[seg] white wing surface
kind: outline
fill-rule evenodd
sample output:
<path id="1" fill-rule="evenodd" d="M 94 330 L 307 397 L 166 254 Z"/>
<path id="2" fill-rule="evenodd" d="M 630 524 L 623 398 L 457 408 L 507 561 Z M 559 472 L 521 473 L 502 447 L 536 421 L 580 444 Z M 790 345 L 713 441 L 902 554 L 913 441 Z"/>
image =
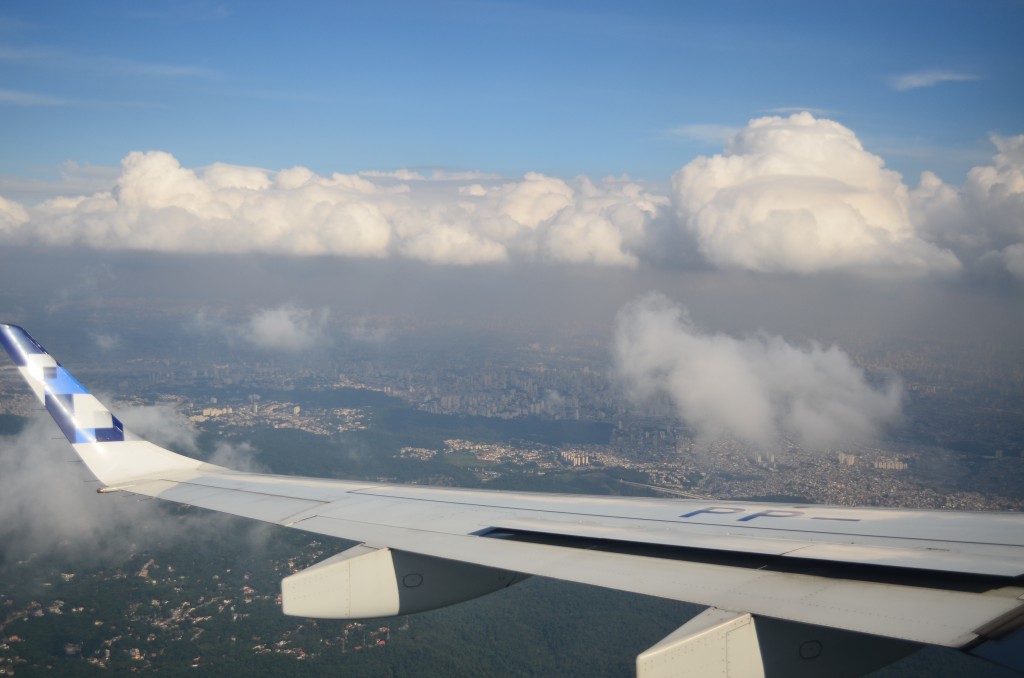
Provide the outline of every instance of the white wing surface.
<path id="1" fill-rule="evenodd" d="M 120 490 L 360 542 L 357 546 L 282 581 L 284 613 L 314 617 L 355 618 L 414 612 L 462 601 L 515 583 L 525 575 L 539 575 L 705 605 L 710 609 L 637 658 L 637 671 L 641 676 L 698 675 L 759 676 L 860 675 L 927 644 L 959 648 L 1024 672 L 1024 514 L 982 513 L 521 493 L 395 485 L 238 472 L 179 455 L 137 438 L 19 326 L 0 324 L 0 342 L 83 461 L 107 490 Z"/>

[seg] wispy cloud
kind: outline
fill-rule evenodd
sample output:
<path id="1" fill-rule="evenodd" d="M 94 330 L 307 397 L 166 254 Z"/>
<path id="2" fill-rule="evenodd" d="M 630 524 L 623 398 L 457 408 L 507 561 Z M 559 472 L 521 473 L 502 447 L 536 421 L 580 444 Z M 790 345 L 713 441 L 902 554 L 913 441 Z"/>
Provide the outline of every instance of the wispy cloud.
<path id="1" fill-rule="evenodd" d="M 33 27 L 31 24 L 22 20 L 11 17 L 6 17 L 0 16 L 0 32 L 19 32 L 24 31 Z"/>
<path id="2" fill-rule="evenodd" d="M 905 91 L 929 87 L 948 82 L 958 82 L 980 80 L 980 76 L 972 74 L 938 69 L 931 69 L 894 76 L 889 79 L 890 86 L 897 91 Z"/>
<path id="3" fill-rule="evenodd" d="M 82 69 L 91 71 L 116 72 L 128 75 L 137 75 L 149 78 L 188 78 L 215 79 L 221 77 L 220 73 L 211 69 L 189 65 L 149 62 L 117 57 L 81 55 L 47 47 L 20 47 L 0 46 L 0 61 L 28 64 L 35 63 L 63 69 Z"/>
<path id="4" fill-rule="evenodd" d="M 0 89 L 0 105 L 5 104 L 19 106 L 68 106 L 75 103 L 69 100 L 38 94 L 13 90 Z"/>
<path id="5" fill-rule="evenodd" d="M 179 79 L 184 78 L 215 79 L 220 77 L 219 73 L 211 69 L 187 65 L 146 62 L 127 59 L 113 58 L 96 59 L 97 64 L 102 65 L 108 64 L 120 72 L 132 75 L 141 75 L 146 77 Z"/>
<path id="6" fill-rule="evenodd" d="M 767 109 L 764 112 L 780 115 L 787 115 L 804 112 L 810 113 L 816 116 L 825 116 L 839 114 L 836 110 L 811 107 L 791 106 L 786 107 L 778 107 Z"/>
<path id="7" fill-rule="evenodd" d="M 689 125 L 681 125 L 671 130 L 672 135 L 685 138 L 691 140 L 709 143 L 724 143 L 728 141 L 740 131 L 741 128 L 718 124 L 693 124 Z"/>
<path id="8" fill-rule="evenodd" d="M 142 5 L 126 10 L 124 16 L 134 18 L 152 20 L 163 22 L 188 23 L 214 21 L 225 19 L 231 15 L 230 9 L 223 4 L 206 2 L 202 0 L 198 2 L 180 2 L 162 6 Z"/>
<path id="9" fill-rule="evenodd" d="M 904 158 L 931 165 L 954 164 L 970 166 L 979 166 L 991 159 L 992 155 L 990 150 L 979 145 L 964 148 L 953 146 L 946 146 L 934 144 L 929 144 L 912 139 L 888 139 L 874 145 L 871 151 L 887 158 Z"/>
<path id="10" fill-rule="evenodd" d="M 22 62 L 39 61 L 58 57 L 59 53 L 50 49 L 35 47 L 22 47 L 0 46 L 0 61 L 17 62 Z"/>

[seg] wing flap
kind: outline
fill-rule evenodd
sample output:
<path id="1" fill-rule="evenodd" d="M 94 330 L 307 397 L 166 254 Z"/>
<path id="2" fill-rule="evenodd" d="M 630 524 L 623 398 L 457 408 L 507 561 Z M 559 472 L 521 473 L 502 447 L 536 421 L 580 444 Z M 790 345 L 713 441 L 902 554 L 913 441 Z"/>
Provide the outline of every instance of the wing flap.
<path id="1" fill-rule="evenodd" d="M 416 553 L 638 593 L 727 609 L 741 609 L 760 615 L 958 648 L 978 638 L 974 631 L 988 621 L 1020 606 L 1020 601 L 1012 598 L 775 572 L 546 545 L 391 527 L 315 516 L 294 525 L 306 531 L 374 544 L 382 544 Z"/>
<path id="2" fill-rule="evenodd" d="M 577 520 L 572 522 L 531 518 L 519 518 L 500 522 L 494 526 L 496 532 L 507 531 L 513 533 L 523 531 L 538 535 L 551 535 L 619 542 L 625 544 L 651 545 L 736 554 L 762 555 L 793 559 L 862 564 L 888 568 L 899 568 L 1011 578 L 1024 575 L 1024 549 L 1010 546 L 990 546 L 970 552 L 960 551 L 958 543 L 912 544 L 907 546 L 873 543 L 863 539 L 858 543 L 848 539 L 848 543 L 824 543 L 810 539 L 811 535 L 796 533 L 771 534 L 714 532 L 630 521 L 604 522 Z"/>
<path id="3" fill-rule="evenodd" d="M 819 544 L 810 545 L 786 554 L 787 558 L 792 558 L 866 564 L 880 566 L 954 573 L 965 573 L 1013 578 L 1024 574 L 1024 564 L 1019 553 L 1010 553 L 1001 556 L 958 552 L 954 550 L 930 547 L 910 548 L 855 544 Z"/>

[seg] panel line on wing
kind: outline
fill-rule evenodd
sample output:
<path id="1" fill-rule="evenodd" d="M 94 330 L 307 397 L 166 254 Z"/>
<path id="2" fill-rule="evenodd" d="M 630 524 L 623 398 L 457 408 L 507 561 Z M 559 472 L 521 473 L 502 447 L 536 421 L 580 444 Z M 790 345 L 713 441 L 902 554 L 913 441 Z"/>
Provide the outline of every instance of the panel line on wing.
<path id="1" fill-rule="evenodd" d="M 615 520 L 624 519 L 622 515 L 560 510 L 549 506 L 514 506 L 472 501 L 455 501 L 447 497 L 435 498 L 382 492 L 380 488 L 370 488 L 366 490 L 352 490 L 351 493 L 376 497 L 433 503 L 443 503 L 467 507 L 532 512 L 563 516 Z M 934 543 L 940 541 L 961 545 L 988 546 L 1024 549 L 1021 543 L 1009 543 L 978 541 L 946 540 L 929 537 L 879 534 L 856 532 L 837 532 L 802 529 L 797 527 L 772 527 L 762 524 L 740 523 L 729 528 L 741 532 L 750 531 L 751 535 L 761 531 L 819 536 L 824 535 L 831 535 L 855 538 L 892 540 Z M 642 516 L 628 516 L 629 521 L 664 524 L 680 527 L 695 526 L 715 528 L 725 527 L 722 523 L 694 520 L 683 520 Z"/>

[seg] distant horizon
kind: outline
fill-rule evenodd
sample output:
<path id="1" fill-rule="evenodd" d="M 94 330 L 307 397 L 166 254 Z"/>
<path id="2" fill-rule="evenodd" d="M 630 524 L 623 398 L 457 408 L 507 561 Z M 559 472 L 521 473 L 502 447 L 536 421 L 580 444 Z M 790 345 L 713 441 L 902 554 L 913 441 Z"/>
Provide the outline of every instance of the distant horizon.
<path id="1" fill-rule="evenodd" d="M 426 168 L 496 173 L 511 178 L 535 171 L 559 177 L 627 175 L 646 182 L 664 180 L 692 158 L 717 152 L 729 136 L 755 118 L 806 111 L 855 129 L 868 151 L 881 156 L 911 184 L 927 169 L 953 184 L 988 157 L 987 138 L 1024 133 L 1020 34 L 1024 11 L 1018 3 L 996 1 L 829 4 L 792 0 L 768 6 L 757 1 L 684 3 L 540 2 L 533 0 L 417 3 L 401 0 L 362 6 L 310 0 L 289 11 L 268 3 L 217 2 L 151 3 L 143 9 L 129 3 L 39 5 L 18 0 L 0 10 L 0 119 L 6 132 L 0 175 L 6 181 L 51 179 L 110 168 L 131 151 L 167 151 L 192 168 L 223 162 L 277 170 L 301 164 L 320 174 Z"/>

